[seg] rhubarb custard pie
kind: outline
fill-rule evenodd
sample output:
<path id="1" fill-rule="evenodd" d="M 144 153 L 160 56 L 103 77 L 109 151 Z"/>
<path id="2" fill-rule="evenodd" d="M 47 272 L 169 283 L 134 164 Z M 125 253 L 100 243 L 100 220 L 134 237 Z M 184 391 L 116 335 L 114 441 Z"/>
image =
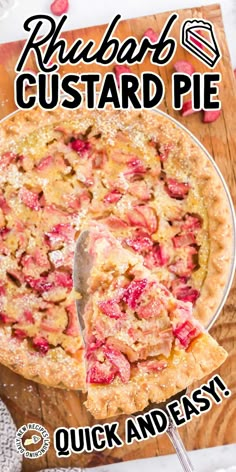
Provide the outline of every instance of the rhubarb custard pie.
<path id="1" fill-rule="evenodd" d="M 28 112 L 19 111 L 0 124 L 0 361 L 21 375 L 49 386 L 89 390 L 87 406 L 99 418 L 120 412 L 128 412 L 143 408 L 149 400 L 165 398 L 218 366 L 225 359 L 225 351 L 203 330 L 219 305 L 229 272 L 232 234 L 230 210 L 221 181 L 205 154 L 187 134 L 166 117 L 158 113 L 143 111 L 88 110 L 82 109 L 71 112 L 59 108 L 51 112 L 38 109 Z M 91 298 L 86 309 L 86 350 L 81 337 L 75 306 L 76 295 L 73 291 L 72 272 L 75 242 L 81 231 L 90 226 L 94 245 L 94 265 L 90 279 Z"/>
<path id="2" fill-rule="evenodd" d="M 194 318 L 192 298 L 184 297 L 176 298 L 172 290 L 166 286 L 165 280 L 160 281 L 157 268 L 150 269 L 146 267 L 144 257 L 129 249 L 126 241 L 119 241 L 100 223 L 90 227 L 88 250 L 92 261 L 92 267 L 88 283 L 89 300 L 86 305 L 84 314 L 87 375 L 87 407 L 96 418 L 104 418 L 122 413 L 130 413 L 144 409 L 150 401 L 157 403 L 164 401 L 196 380 L 208 374 L 224 361 L 226 353 L 209 334 L 205 333 L 201 323 Z"/>

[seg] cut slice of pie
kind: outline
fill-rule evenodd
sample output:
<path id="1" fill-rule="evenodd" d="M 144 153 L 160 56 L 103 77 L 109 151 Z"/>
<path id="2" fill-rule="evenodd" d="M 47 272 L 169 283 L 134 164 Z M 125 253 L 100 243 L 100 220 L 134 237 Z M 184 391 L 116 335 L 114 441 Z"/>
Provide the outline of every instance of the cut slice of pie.
<path id="1" fill-rule="evenodd" d="M 92 258 L 92 267 L 88 285 L 89 300 L 85 308 L 85 333 L 87 372 L 87 387 L 88 393 L 86 405 L 90 412 L 97 418 L 104 418 L 121 413 L 129 414 L 147 407 L 149 401 L 160 403 L 190 384 L 195 380 L 202 378 L 220 365 L 225 359 L 227 355 L 226 351 L 216 343 L 210 335 L 205 332 L 201 324 L 193 317 L 193 302 L 178 300 L 165 285 L 158 280 L 158 273 L 145 267 L 143 263 L 143 256 L 132 253 L 132 250 L 124 248 L 121 240 L 116 239 L 102 224 L 90 226 L 89 251 Z"/>

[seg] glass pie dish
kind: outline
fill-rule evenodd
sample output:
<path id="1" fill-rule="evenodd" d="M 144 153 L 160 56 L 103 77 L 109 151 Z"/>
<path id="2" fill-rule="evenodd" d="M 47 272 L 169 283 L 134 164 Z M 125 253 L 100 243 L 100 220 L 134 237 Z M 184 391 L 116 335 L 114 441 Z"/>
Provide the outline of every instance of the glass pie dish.
<path id="1" fill-rule="evenodd" d="M 182 126 L 177 122 L 164 113 L 160 111 L 153 111 L 152 115 L 157 114 L 170 122 L 172 121 L 176 127 L 182 130 L 186 136 L 188 135 L 191 139 L 193 143 L 195 143 L 198 149 L 201 149 L 207 159 L 210 163 L 215 172 L 220 179 L 228 203 L 228 207 L 230 215 L 230 220 L 232 231 L 232 248 L 230 248 L 230 265 L 227 276 L 227 280 L 222 291 L 222 295 L 219 303 L 216 310 L 214 310 L 214 314 L 208 322 L 206 328 L 209 329 L 215 321 L 221 310 L 228 294 L 232 282 L 235 265 L 235 224 L 233 207 L 232 203 L 227 187 L 221 174 L 218 169 L 213 160 L 197 139 Z M 30 117 L 30 125 L 34 126 L 41 121 L 39 116 L 39 120 L 33 110 Z M 15 112 L 20 114 L 16 116 L 15 124 L 18 126 L 18 124 L 21 119 L 21 112 Z M 27 204 L 26 194 L 21 195 Z M 49 240 L 52 235 L 48 236 L 49 233 L 47 231 L 47 236 Z M 25 129 L 24 128 L 21 123 L 21 129 Z M 32 203 L 28 201 L 28 206 Z M 13 114 L 12 117 L 14 119 L 15 114 Z M 41 164 L 40 164 L 42 169 L 42 162 Z M 31 283 L 30 279 L 28 283 Z"/>
<path id="2" fill-rule="evenodd" d="M 204 153 L 214 169 L 220 180 L 226 196 L 228 202 L 228 206 L 230 214 L 232 231 L 232 237 L 231 260 L 231 264 L 229 265 L 228 278 L 222 291 L 222 297 L 217 308 L 212 316 L 212 318 L 207 322 L 206 329 L 209 330 L 217 320 L 226 301 L 232 285 L 234 278 L 235 271 L 236 265 L 236 226 L 235 211 L 234 206 L 230 192 L 223 176 L 218 166 L 213 158 L 207 150 L 197 138 L 183 125 L 175 119 L 160 110 L 154 110 L 154 113 L 158 113 L 166 117 L 174 123 L 186 133 L 191 137 L 191 138 Z"/>
<path id="3" fill-rule="evenodd" d="M 178 262 L 179 253 L 178 250 L 183 248 L 186 251 L 186 241 L 182 248 L 182 235 L 185 230 L 188 232 L 191 231 L 190 243 L 188 239 L 188 246 L 187 249 L 194 249 L 190 246 L 195 246 L 201 244 L 203 240 L 203 246 L 205 245 L 203 239 L 195 239 L 192 228 L 194 223 L 196 229 L 196 218 L 193 217 L 196 216 L 196 213 L 192 213 L 199 209 L 199 214 L 201 219 L 203 214 L 201 209 L 202 201 L 199 207 L 196 204 L 198 193 L 191 194 L 191 185 L 193 185 L 193 191 L 196 178 L 194 174 L 196 168 L 196 172 L 199 178 L 199 173 L 197 167 L 201 166 L 202 163 L 203 170 L 206 174 L 202 176 L 201 186 L 199 188 L 202 189 L 206 181 L 208 184 L 208 190 L 210 184 L 213 187 L 212 194 L 213 198 L 211 200 L 207 201 L 208 195 L 202 190 L 201 199 L 204 204 L 206 198 L 206 211 L 209 212 L 209 219 L 211 218 L 209 201 L 213 201 L 214 198 L 214 214 L 213 217 L 218 217 L 217 215 L 218 208 L 217 192 L 220 187 L 220 193 L 223 194 L 224 205 L 219 208 L 219 211 L 227 213 L 227 231 L 232 233 L 227 241 L 231 241 L 226 249 L 225 241 L 222 241 L 223 249 L 225 249 L 225 262 L 224 259 L 224 252 L 222 256 L 222 251 L 215 255 L 215 251 L 214 238 L 211 239 L 211 233 L 206 237 L 210 241 L 210 251 L 206 251 L 206 256 L 202 267 L 204 269 L 196 285 L 193 285 L 195 294 L 197 294 L 198 297 L 200 292 L 202 298 L 202 287 L 205 287 L 209 265 L 212 261 L 208 259 L 212 259 L 212 254 L 220 263 L 222 261 L 224 275 L 217 287 L 218 290 L 217 296 L 213 292 L 214 305 L 212 303 L 209 308 L 206 303 L 206 307 L 203 306 L 203 308 L 208 308 L 208 313 L 204 320 L 204 310 L 200 313 L 203 316 L 199 319 L 205 328 L 209 329 L 217 318 L 228 295 L 233 280 L 234 270 L 235 269 L 235 218 L 234 218 L 233 204 L 227 186 L 220 171 L 212 158 L 206 150 L 201 144 L 188 130 L 175 120 L 160 110 L 154 110 L 148 113 L 146 118 L 146 111 L 143 115 L 143 122 L 139 122 L 139 116 L 136 112 L 129 112 L 125 114 L 122 110 L 120 115 L 123 122 L 121 121 L 125 134 L 125 130 L 136 132 L 132 127 L 135 127 L 137 122 L 139 137 L 142 131 L 145 141 L 147 143 L 147 153 L 150 153 L 149 161 L 146 161 L 146 167 L 143 171 L 140 160 L 146 154 L 141 149 L 137 147 L 137 155 L 140 158 L 135 160 L 132 158 L 132 162 L 117 164 L 117 160 L 120 161 L 120 156 L 108 158 L 115 161 L 115 169 L 118 168 L 118 171 L 115 171 L 120 173 L 122 172 L 126 179 L 128 179 L 129 186 L 128 190 L 120 190 L 121 194 L 116 190 L 111 196 L 108 191 L 108 194 L 104 196 L 104 190 L 98 187 L 99 197 L 103 206 L 100 215 L 110 213 L 119 216 L 119 213 L 116 213 L 118 207 L 118 212 L 120 207 L 122 212 L 122 216 L 127 223 L 126 224 L 128 229 L 133 234 L 139 235 L 140 233 L 133 233 L 133 227 L 135 227 L 135 232 L 138 225 L 138 229 L 140 228 L 140 220 L 143 221 L 150 217 L 153 219 L 153 208 L 155 209 L 157 217 L 154 217 L 154 231 L 151 229 L 152 223 L 141 231 L 149 231 L 152 239 L 152 245 L 154 240 L 154 245 L 161 245 L 162 243 L 159 242 L 159 235 L 160 232 L 160 238 L 169 238 L 168 244 L 172 245 L 172 249 L 167 245 L 167 250 L 174 252 L 174 261 Z M 53 123 L 60 123 L 61 117 L 56 110 L 50 114 L 50 112 L 46 112 L 34 110 L 28 114 L 18 110 L 1 122 L 2 129 L 4 130 L 4 126 L 7 126 L 7 123 L 13 122 L 13 139 L 22 139 L 22 145 L 21 153 L 23 152 L 23 156 L 15 154 L 16 158 L 8 153 L 4 158 L 15 169 L 9 173 L 10 186 L 13 186 L 13 190 L 9 189 L 7 191 L 8 198 L 10 198 L 10 206 L 11 206 L 11 200 L 18 207 L 18 201 L 17 198 L 19 199 L 19 213 L 17 213 L 19 219 L 24 219 L 27 228 L 28 223 L 32 217 L 37 218 L 37 212 L 40 208 L 44 211 L 45 206 L 45 213 L 50 217 L 51 213 L 46 212 L 47 205 L 50 205 L 50 202 L 56 202 L 55 205 L 60 205 L 60 192 L 62 192 L 64 188 L 66 192 L 68 188 L 59 180 L 57 180 L 59 188 L 55 189 L 56 195 L 53 194 L 54 191 L 45 187 L 44 191 L 38 194 L 34 190 L 37 186 L 39 189 L 42 181 L 42 185 L 51 186 L 54 178 L 54 172 L 57 171 L 57 166 L 60 167 L 60 172 L 68 172 L 69 168 L 63 165 L 60 159 L 59 161 L 53 161 L 53 157 L 42 158 L 41 161 L 37 162 L 40 158 L 40 147 L 38 148 L 38 133 L 34 131 L 37 122 L 42 123 L 42 132 L 40 139 L 44 139 L 47 135 L 44 130 L 44 121 L 47 117 L 49 122 L 52 119 L 52 124 L 56 130 L 48 131 L 49 133 L 55 133 L 55 139 L 54 138 L 49 142 L 49 146 L 45 152 L 56 152 L 55 150 L 56 145 L 56 150 L 60 149 L 60 155 L 69 151 L 70 165 L 77 165 L 76 158 L 80 164 L 84 166 L 84 162 L 87 164 L 86 160 L 89 161 L 86 157 L 89 147 L 92 146 L 92 152 L 96 154 L 99 152 L 99 159 L 96 162 L 92 171 L 96 179 L 101 179 L 95 175 L 99 176 L 103 174 L 99 174 L 101 171 L 98 169 L 98 173 L 96 169 L 102 165 L 104 175 L 103 178 L 105 178 L 105 191 L 110 190 L 114 180 L 113 175 L 110 174 L 109 180 L 106 173 L 110 173 L 114 166 L 113 162 L 111 167 L 103 165 L 104 156 L 102 157 L 101 150 L 101 146 L 107 146 L 108 152 L 110 152 L 109 144 L 106 144 L 106 138 L 105 141 L 99 142 L 99 151 L 97 151 L 97 138 L 96 139 L 92 135 L 92 130 L 90 133 L 91 134 L 91 145 L 89 141 L 82 141 L 79 138 L 77 141 L 72 137 L 74 141 L 68 142 L 69 138 L 67 136 L 65 144 L 63 141 L 63 122 L 66 123 L 67 118 L 66 111 L 62 111 L 62 126 Z M 30 293 L 36 293 L 37 296 L 41 294 L 44 302 L 53 303 L 53 300 L 57 303 L 57 300 L 53 294 L 51 295 L 47 287 L 57 283 L 55 277 L 58 279 L 57 266 L 60 270 L 60 261 L 55 259 L 56 256 L 58 257 L 58 253 L 53 250 L 58 248 L 51 245 L 51 239 L 54 237 L 55 240 L 55 231 L 62 228 L 58 228 L 58 225 L 51 228 L 50 226 L 46 226 L 50 222 L 49 217 L 47 218 L 47 222 L 43 223 L 43 229 L 39 228 L 39 231 L 43 232 L 40 241 L 44 241 L 44 247 L 42 256 L 44 261 L 46 256 L 48 256 L 53 267 L 55 268 L 51 269 L 48 266 L 48 262 L 43 263 L 41 274 L 43 270 L 43 277 L 40 278 L 40 283 L 36 279 L 32 280 L 33 271 L 35 270 L 35 274 L 40 274 L 40 272 L 37 272 L 36 263 L 31 259 L 37 256 L 32 256 L 31 253 L 25 252 L 23 253 L 23 260 L 25 265 L 26 262 L 30 267 L 27 273 L 23 267 L 23 289 L 26 286 L 26 289 L 23 290 L 31 289 Z M 157 136 L 160 143 L 164 142 L 168 153 L 170 151 L 167 143 L 167 147 L 164 141 L 165 137 L 164 131 L 161 130 L 168 127 L 167 135 L 170 143 L 175 143 L 175 137 L 180 139 L 179 147 L 172 158 L 173 152 L 167 160 L 166 156 L 160 156 L 160 159 L 155 157 L 163 151 L 156 150 L 156 143 L 150 138 L 150 133 L 155 132 L 155 127 L 157 123 L 161 133 Z M 75 129 L 83 129 L 81 121 L 91 120 L 93 124 L 93 119 L 95 124 L 95 129 L 96 129 L 96 112 L 84 109 L 75 111 L 73 117 Z M 115 126 L 114 118 L 117 120 L 120 112 L 114 111 L 112 113 L 109 110 L 106 117 L 106 112 L 99 112 L 98 126 L 102 126 L 104 131 L 108 127 L 108 133 L 110 133 L 109 123 L 113 123 L 113 126 Z M 174 268 L 172 256 L 169 262 L 163 261 L 168 270 L 167 277 L 169 278 L 167 287 L 171 287 L 171 290 L 174 290 L 174 287 L 172 288 L 172 281 L 177 277 L 177 278 L 185 277 L 180 272 L 176 272 L 176 264 Z M 61 203 L 67 214 L 67 220 L 69 224 L 70 215 L 73 216 L 76 212 L 79 217 L 81 209 L 77 201 L 72 201 L 74 214 L 69 206 L 67 209 L 67 194 L 65 194 L 65 201 Z M 128 149 L 127 139 L 130 139 L 125 136 L 115 139 L 115 149 L 118 149 L 118 153 L 122 153 L 122 149 Z M 145 193 L 145 188 L 144 191 L 140 197 L 140 192 L 137 193 L 137 187 L 141 186 L 145 182 L 154 194 L 149 191 L 149 196 L 146 196 L 147 193 L 143 197 L 143 193 Z M 176 226 L 177 230 L 175 228 L 168 228 L 168 236 L 166 236 L 166 228 L 161 226 L 162 212 L 163 211 L 163 215 L 166 215 L 165 208 L 168 207 L 168 216 L 163 216 L 164 223 Z M 190 184 L 186 184 L 181 182 L 185 182 L 183 173 L 181 175 L 182 169 L 178 167 L 178 159 L 181 161 L 182 159 L 184 165 L 186 165 L 186 182 L 190 179 Z M 87 195 L 85 195 L 86 200 L 84 203 L 87 209 L 88 214 L 86 217 L 87 219 L 91 218 L 90 204 Z M 136 221 L 139 220 L 137 224 L 133 221 L 133 216 L 130 211 L 126 212 L 129 214 L 124 213 L 127 205 L 134 210 Z M 224 218 L 218 221 L 218 219 L 214 227 L 216 227 L 216 233 L 218 228 L 217 225 L 224 229 Z M 171 176 L 176 175 L 179 180 L 174 182 L 176 186 L 177 181 L 177 190 L 168 186 L 172 184 L 173 187 L 174 178 Z M 66 274 L 67 280 L 65 282 L 69 286 L 69 271 L 70 259 L 67 259 L 68 272 Z M 40 284 L 45 285 L 47 290 L 47 297 L 43 295 Z M 188 167 L 188 164 L 185 164 L 188 161 L 188 156 L 193 155 L 193 164 Z M 222 232 L 217 234 L 218 241 L 224 239 L 222 235 L 224 235 L 223 229 Z M 204 223 L 204 230 L 206 235 L 208 231 L 208 220 Z M 14 176 L 16 171 L 19 173 L 19 179 L 14 183 Z M 85 185 L 89 185 L 89 190 L 91 189 L 91 192 L 95 191 L 92 183 L 85 184 Z M 45 278 L 44 273 L 50 269 L 50 278 Z M 66 181 L 72 182 L 74 186 L 76 181 L 72 180 L 69 173 L 69 176 Z M 145 258 L 145 266 L 149 268 L 148 264 L 154 264 Z M 144 182 L 140 182 L 140 173 L 145 175 Z M 148 134 L 145 134 L 144 124 L 149 126 Z M 186 221 L 186 218 L 188 215 L 193 215 L 191 218 L 195 221 Z M 26 162 L 29 154 L 31 161 L 25 165 L 23 161 L 24 158 Z M 45 178 L 47 178 L 47 169 L 51 170 L 48 179 L 45 184 Z M 10 226 L 14 219 L 14 210 L 13 215 L 10 215 Z M 73 252 L 73 242 L 71 247 L 69 256 L 71 258 Z M 131 154 L 125 154 L 125 159 L 130 159 Z M 178 215 L 184 214 L 182 222 L 175 224 L 183 217 Z M 76 225 L 77 235 L 78 235 L 78 231 L 81 231 L 81 228 Z M 195 270 L 193 261 L 192 266 L 189 272 Z M 115 197 L 117 203 L 115 205 L 111 201 Z M 191 229 L 185 229 L 184 231 L 182 228 L 184 226 L 189 228 L 189 224 L 190 224 Z M 5 146 L 5 139 L 2 139 L 2 147 Z M 78 195 L 81 187 L 75 188 Z M 30 143 L 27 144 L 28 135 L 30 136 Z M 21 261 L 18 263 L 18 268 L 22 267 Z M 19 231 L 18 230 L 15 231 L 16 236 L 19 236 Z M 196 303 L 195 313 L 197 312 L 198 302 Z M 82 152 L 85 153 L 85 161 L 83 155 L 78 153 Z M 165 280 L 166 275 L 164 274 L 164 279 L 160 278 L 156 280 Z M 31 156 L 32 145 L 33 145 L 33 157 Z M 139 140 L 138 143 L 134 143 L 134 146 L 139 146 Z M 163 173 L 166 174 L 166 180 L 163 178 Z M 158 213 L 155 206 L 158 202 Z M 185 198 L 189 191 L 190 194 L 188 198 Z M 142 210 L 142 215 L 136 213 Z M 47 347 L 46 345 L 41 347 L 45 350 Z M 178 192 L 180 191 L 185 193 L 179 195 Z M 81 145 L 83 145 L 83 151 L 80 150 Z M 30 187 L 28 181 L 33 182 L 31 187 L 31 182 Z M 160 221 L 159 224 L 156 223 L 159 217 Z M 68 290 L 64 290 L 64 293 L 68 294 Z M 36 162 L 32 164 L 33 159 L 36 159 Z M 19 192 L 19 196 L 17 197 L 16 190 Z M 150 172 L 151 176 L 149 180 L 148 174 Z M 212 271 L 210 271 L 210 278 L 212 277 Z M 14 327 L 21 329 L 20 325 Z M 185 204 L 185 199 L 190 201 Z M 72 316 L 71 313 L 68 313 L 68 317 Z M 217 180 L 213 180 L 216 174 Z M 219 272 L 222 266 L 219 264 Z M 220 280 L 216 276 L 214 280 Z M 218 268 L 215 269 L 214 277 Z M 157 122 L 155 116 L 159 117 Z M 159 171 L 161 176 L 157 177 Z M 43 193 L 43 199 L 41 198 L 41 193 Z M 31 341 L 33 336 L 29 335 Z M 208 302 L 209 298 L 205 297 L 206 300 Z M 112 156 L 114 156 L 114 150 L 112 152 Z M 177 191 L 177 195 L 172 193 Z M 163 277 L 162 273 L 158 277 Z M 41 114 L 44 114 L 44 117 L 41 117 Z M 24 157 L 24 152 L 26 153 L 26 157 Z M 132 194 L 130 190 L 132 185 Z M 152 199 L 155 199 L 152 205 Z M 210 227 L 209 232 L 213 230 Z M 147 142 L 147 135 L 149 140 L 150 140 Z M 81 167 L 79 171 L 81 175 Z M 95 215 L 97 210 L 95 207 Z M 152 211 L 150 216 L 150 208 Z M 198 226 L 199 220 L 197 221 L 197 226 Z M 182 298 L 180 300 L 187 301 Z M 48 325 L 47 319 L 46 329 Z M 94 159 L 93 154 L 91 159 Z M 160 160 L 160 165 L 157 160 Z M 36 346 L 36 349 L 41 346 Z M 202 260 L 200 260 L 200 267 Z M 194 295 L 192 291 L 191 296 Z M 20 184 L 23 188 L 19 187 Z M 82 119 L 80 117 L 82 113 Z M 48 146 L 45 140 L 46 146 Z M 119 146 L 125 146 L 120 148 Z M 123 155 L 121 156 L 123 161 Z M 46 171 L 44 171 L 46 165 Z M 23 183 L 17 183 L 18 181 Z M 84 188 L 84 182 L 82 188 Z M 55 222 L 59 223 L 59 220 Z M 6 235 L 6 239 L 9 237 Z M 171 263 L 171 269 L 169 269 Z M 16 276 L 13 274 L 12 277 Z M 94 145 L 94 140 L 96 141 Z M 54 141 L 55 141 L 55 146 L 54 146 Z M 24 165 L 26 166 L 24 170 Z M 88 176 L 88 181 L 90 177 Z M 214 184 L 216 184 L 214 189 Z M 114 234 L 119 234 L 114 232 Z M 155 249 L 160 249 L 155 247 Z M 157 255 L 161 257 L 160 254 Z M 193 301 L 188 299 L 188 301 Z M 68 307 L 68 312 L 69 312 L 69 307 Z M 54 341 L 52 344 L 54 346 Z M 112 114 L 115 114 L 115 117 Z M 9 220 L 9 217 L 6 218 Z M 232 247 L 229 247 L 232 244 Z M 126 167 L 128 165 L 128 169 Z"/>

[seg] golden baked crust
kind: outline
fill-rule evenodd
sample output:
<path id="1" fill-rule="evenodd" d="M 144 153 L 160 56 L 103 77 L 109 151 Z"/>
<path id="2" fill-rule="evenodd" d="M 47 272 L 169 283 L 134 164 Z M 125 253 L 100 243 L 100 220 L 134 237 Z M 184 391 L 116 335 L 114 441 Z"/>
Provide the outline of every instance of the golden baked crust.
<path id="1" fill-rule="evenodd" d="M 175 351 L 171 360 L 168 360 L 168 367 L 160 372 L 153 374 L 148 373 L 146 376 L 138 371 L 136 376 L 134 375 L 127 384 L 95 386 L 90 385 L 89 392 L 85 405 L 96 419 L 100 419 L 114 416 L 120 414 L 131 414 L 137 411 L 141 411 L 150 403 L 160 403 L 164 401 L 190 385 L 196 380 L 203 378 L 221 365 L 227 357 L 226 351 L 208 334 L 203 334 L 192 342 L 190 347 L 187 351 L 181 350 Z"/>
<path id="2" fill-rule="evenodd" d="M 41 356 L 39 353 L 31 351 L 26 341 L 20 342 L 12 337 L 8 329 L 1 328 L 0 333 L 0 362 L 18 374 L 26 378 L 43 384 L 49 387 L 69 389 L 82 390 L 86 390 L 85 377 L 85 367 L 82 350 L 79 351 L 76 358 L 69 357 L 60 347 L 55 349 L 46 356 Z"/>
<path id="3" fill-rule="evenodd" d="M 209 253 L 207 267 L 207 273 L 201 290 L 201 294 L 196 303 L 194 314 L 204 326 L 208 326 L 222 298 L 224 288 L 227 282 L 229 276 L 231 263 L 233 256 L 233 236 L 232 219 L 230 212 L 229 205 L 219 177 L 206 155 L 188 136 L 185 143 L 188 150 L 188 154 L 189 174 L 193 173 L 198 182 L 200 191 L 203 198 L 208 217 L 208 236 L 210 243 Z M 175 160 L 175 165 L 183 168 L 187 165 L 184 155 Z"/>
<path id="4" fill-rule="evenodd" d="M 129 134 L 130 139 L 137 139 L 143 131 L 165 143 L 171 140 L 175 143 L 176 148 L 170 161 L 166 160 L 165 167 L 166 171 L 178 176 L 187 175 L 191 183 L 192 175 L 197 182 L 202 199 L 203 210 L 206 214 L 206 226 L 209 231 L 205 231 L 206 245 L 210 242 L 209 254 L 201 256 L 208 270 L 200 276 L 201 294 L 197 301 L 194 312 L 195 316 L 206 326 L 212 317 L 222 297 L 222 291 L 227 280 L 232 252 L 232 233 L 230 213 L 227 200 L 220 179 L 204 153 L 193 141 L 188 135 L 164 116 L 150 112 L 120 111 L 94 111 L 80 110 L 72 112 L 60 108 L 51 112 L 35 109 L 29 112 L 19 111 L 1 123 L 0 130 L 0 153 L 17 150 L 19 141 L 24 142 L 24 137 L 46 126 L 56 125 L 61 126 L 67 121 L 79 120 L 83 133 L 93 121 L 112 141 L 118 129 L 126 129 Z M 10 338 L 10 331 L 4 327 L 0 327 L 0 333 L 1 337 L 0 362 L 24 376 L 48 385 L 76 389 L 84 387 L 84 366 L 82 361 L 83 351 L 79 350 L 75 356 L 66 354 L 60 347 L 55 347 L 56 361 L 52 360 L 50 351 L 43 357 L 30 351 L 26 341 L 20 344 L 17 340 Z M 198 207 L 199 202 L 195 201 L 193 207 Z M 108 415 L 115 414 L 109 410 Z M 206 373 L 211 370 L 206 367 Z M 194 379 L 190 378 L 188 384 Z M 109 121 L 109 127 L 105 127 Z M 88 405 L 90 407 L 90 399 Z"/>

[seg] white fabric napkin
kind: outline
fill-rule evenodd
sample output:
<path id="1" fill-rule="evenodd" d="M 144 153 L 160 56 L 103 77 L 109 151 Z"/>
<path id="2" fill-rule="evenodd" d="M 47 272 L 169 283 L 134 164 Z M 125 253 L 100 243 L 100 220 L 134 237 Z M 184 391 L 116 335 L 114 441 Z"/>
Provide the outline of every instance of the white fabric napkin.
<path id="1" fill-rule="evenodd" d="M 22 466 L 22 457 L 17 451 L 15 445 L 16 432 L 17 430 L 12 418 L 7 408 L 4 403 L 0 399 L 0 453 L 0 472 L 21 472 Z"/>

